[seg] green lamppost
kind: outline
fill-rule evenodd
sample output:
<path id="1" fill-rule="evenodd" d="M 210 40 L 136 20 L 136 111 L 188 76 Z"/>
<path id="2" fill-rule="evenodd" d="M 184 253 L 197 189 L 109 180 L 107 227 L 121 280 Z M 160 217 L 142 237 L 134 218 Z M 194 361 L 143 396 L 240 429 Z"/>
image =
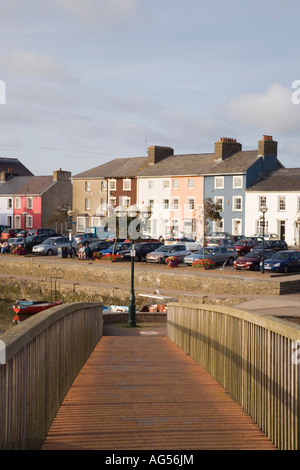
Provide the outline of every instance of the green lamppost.
<path id="1" fill-rule="evenodd" d="M 267 212 L 268 208 L 265 206 L 261 206 L 260 210 L 262 213 L 262 225 L 263 233 L 262 250 L 262 262 L 261 273 L 264 274 L 264 245 L 265 227 L 265 213 Z"/>
<path id="2" fill-rule="evenodd" d="M 26 239 L 27 225 L 27 218 L 28 214 L 25 210 L 22 214 L 22 215 L 24 218 L 24 249 L 27 255 Z"/>
<path id="3" fill-rule="evenodd" d="M 151 215 L 151 210 L 149 207 L 145 207 L 141 210 L 137 206 L 133 205 L 127 209 L 121 206 L 115 207 L 115 214 L 119 221 L 119 230 L 120 232 L 121 219 L 126 220 L 126 226 L 128 233 L 128 237 L 131 242 L 131 280 L 130 297 L 129 308 L 128 327 L 136 327 L 136 304 L 135 300 L 134 279 L 134 271 L 135 249 L 135 240 L 141 236 L 140 227 L 140 222 L 139 218 L 141 214 L 144 219 L 148 219 Z"/>
<path id="4" fill-rule="evenodd" d="M 69 216 L 69 221 L 70 225 L 69 232 L 70 250 L 70 258 L 74 257 L 73 256 L 72 238 L 72 232 L 73 228 L 72 223 L 73 225 L 73 219 L 74 213 L 70 208 L 67 212 L 68 218 Z"/>

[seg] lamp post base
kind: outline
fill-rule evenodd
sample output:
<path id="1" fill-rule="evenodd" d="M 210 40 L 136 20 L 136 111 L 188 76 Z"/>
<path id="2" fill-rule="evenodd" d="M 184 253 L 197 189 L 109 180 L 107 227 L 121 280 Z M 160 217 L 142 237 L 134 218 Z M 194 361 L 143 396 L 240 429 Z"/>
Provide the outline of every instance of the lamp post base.
<path id="1" fill-rule="evenodd" d="M 128 327 L 136 327 L 136 316 L 135 318 L 136 310 L 136 306 L 134 302 L 130 301 L 129 310 L 128 323 Z"/>

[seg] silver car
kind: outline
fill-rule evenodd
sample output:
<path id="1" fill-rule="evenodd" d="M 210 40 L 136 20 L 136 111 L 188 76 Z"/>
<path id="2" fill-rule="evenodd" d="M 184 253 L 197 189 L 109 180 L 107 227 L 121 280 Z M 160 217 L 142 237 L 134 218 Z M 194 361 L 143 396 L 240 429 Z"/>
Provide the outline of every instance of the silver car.
<path id="1" fill-rule="evenodd" d="M 212 260 L 217 264 L 221 264 L 226 263 L 232 265 L 234 261 L 238 258 L 238 254 L 233 246 L 220 246 L 215 247 L 206 247 L 204 253 L 203 257 L 203 249 L 199 250 L 195 253 L 185 257 L 183 262 L 187 265 L 192 265 L 196 261 L 203 258 Z"/>
<path id="2" fill-rule="evenodd" d="M 146 259 L 148 263 L 154 262 L 155 263 L 165 263 L 166 258 L 170 256 L 175 256 L 180 262 L 184 261 L 182 260 L 191 253 L 190 250 L 187 250 L 185 245 L 183 244 L 177 244 L 173 245 L 163 245 L 158 248 L 154 251 L 151 252 L 146 255 Z"/>
<path id="3" fill-rule="evenodd" d="M 50 237 L 40 244 L 33 247 L 32 249 L 32 253 L 51 256 L 56 254 L 56 256 L 58 252 L 58 248 L 65 248 L 63 247 L 70 248 L 71 243 L 69 239 L 69 237 Z M 73 255 L 76 253 L 78 246 L 74 238 L 72 238 L 72 251 Z"/>
<path id="4" fill-rule="evenodd" d="M 196 251 L 203 247 L 201 241 L 195 240 L 193 238 L 185 237 L 171 237 L 173 238 L 169 238 L 165 241 L 165 245 L 180 244 L 185 244 L 186 248 L 187 249 L 191 251 Z"/>

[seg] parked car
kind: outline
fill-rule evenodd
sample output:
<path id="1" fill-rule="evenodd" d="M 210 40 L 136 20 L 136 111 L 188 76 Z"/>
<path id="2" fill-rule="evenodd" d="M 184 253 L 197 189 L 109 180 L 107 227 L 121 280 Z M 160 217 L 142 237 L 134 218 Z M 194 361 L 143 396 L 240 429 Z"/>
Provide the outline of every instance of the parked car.
<path id="1" fill-rule="evenodd" d="M 21 229 L 16 229 L 10 228 L 8 229 L 4 229 L 1 234 L 1 240 L 8 240 L 10 238 L 17 237 L 17 233 L 21 231 Z"/>
<path id="2" fill-rule="evenodd" d="M 107 249 L 99 250 L 102 254 L 112 254 L 113 250 L 114 249 L 114 253 L 116 254 L 120 251 L 122 250 L 126 250 L 130 249 L 132 244 L 128 241 L 129 242 L 117 242 L 115 246 L 115 250 L 114 247 L 114 242 L 112 245 L 109 241 L 110 245 Z"/>
<path id="3" fill-rule="evenodd" d="M 206 246 L 230 246 L 234 244 L 233 240 L 229 238 L 212 238 L 207 241 Z"/>
<path id="4" fill-rule="evenodd" d="M 28 231 L 28 235 L 48 235 L 48 237 L 63 236 L 52 229 L 46 228 L 34 228 L 36 229 L 31 229 Z"/>
<path id="5" fill-rule="evenodd" d="M 166 238 L 165 245 L 176 244 L 185 244 L 186 248 L 191 251 L 195 251 L 199 250 L 202 246 L 202 244 L 201 242 L 188 237 L 171 237 L 167 239 Z"/>
<path id="6" fill-rule="evenodd" d="M 249 251 L 245 256 L 234 261 L 233 266 L 238 270 L 251 270 L 258 271 L 260 262 L 261 262 L 262 256 L 263 251 L 255 248 Z M 264 258 L 268 257 L 269 258 L 276 252 L 272 250 L 267 249 L 264 253 Z"/>
<path id="7" fill-rule="evenodd" d="M 52 255 L 54 255 L 58 253 L 58 248 L 70 248 L 70 242 L 69 237 L 65 237 L 61 236 L 62 237 L 52 237 L 48 238 L 42 242 L 43 243 L 37 245 L 32 248 L 32 253 L 51 256 Z M 73 255 L 77 252 L 78 246 L 74 238 L 72 238 L 72 253 Z"/>
<path id="8" fill-rule="evenodd" d="M 231 233 L 227 232 L 222 232 L 218 231 L 216 232 L 212 232 L 210 235 L 206 236 L 206 238 L 207 240 L 213 238 L 231 238 L 234 236 Z"/>
<path id="9" fill-rule="evenodd" d="M 271 249 L 275 251 L 277 251 L 288 250 L 288 246 L 286 242 L 283 240 L 264 240 L 264 241 L 259 243 L 255 248 L 262 249 Z"/>
<path id="10" fill-rule="evenodd" d="M 0 233 L 4 232 L 3 231 L 3 230 L 11 228 L 9 226 L 5 225 L 0 225 Z"/>
<path id="11" fill-rule="evenodd" d="M 248 238 L 259 238 L 263 239 L 264 238 L 266 240 L 279 239 L 278 235 L 274 233 L 257 233 L 252 235 Z"/>
<path id="12" fill-rule="evenodd" d="M 45 234 L 40 234 L 42 235 L 36 235 L 26 236 L 26 246 L 27 252 L 32 252 L 33 247 L 40 244 L 44 241 L 49 238 L 49 236 Z M 25 237 L 16 237 L 13 242 L 10 243 L 11 248 L 13 249 L 19 246 L 20 246 L 24 247 L 25 239 Z"/>
<path id="13" fill-rule="evenodd" d="M 16 238 L 17 237 L 21 238 L 25 236 L 26 233 L 26 237 L 28 235 L 29 231 L 27 230 L 21 230 L 16 234 Z"/>
<path id="14" fill-rule="evenodd" d="M 236 242 L 240 240 L 248 239 L 249 238 L 243 235 L 231 235 L 233 236 L 228 238 L 230 238 L 234 241 L 232 242 Z"/>
<path id="15" fill-rule="evenodd" d="M 95 233 L 78 233 L 74 235 L 74 237 L 78 245 L 82 243 L 83 244 L 89 244 L 93 242 L 99 241 L 99 239 L 96 235 Z"/>
<path id="16" fill-rule="evenodd" d="M 112 241 L 110 240 L 99 240 L 95 241 L 91 241 L 93 242 L 89 243 L 90 255 L 92 256 L 94 252 L 101 252 L 108 249 L 112 246 Z M 78 243 L 79 244 L 83 242 Z"/>
<path id="17" fill-rule="evenodd" d="M 242 239 L 234 243 L 234 246 L 239 256 L 243 256 L 249 252 L 250 250 L 259 244 L 259 242 L 254 240 L 248 239 Z"/>
<path id="18" fill-rule="evenodd" d="M 146 258 L 146 255 L 151 252 L 162 246 L 162 242 L 142 242 L 140 243 L 135 243 L 134 247 L 135 251 L 135 258 L 134 256 L 135 261 L 140 261 Z M 131 244 L 129 249 L 121 250 L 118 253 L 119 257 L 120 256 L 125 260 L 129 260 L 131 257 Z"/>
<path id="19" fill-rule="evenodd" d="M 264 269 L 276 272 L 281 272 L 286 273 L 296 271 L 300 271 L 300 251 L 284 250 L 286 251 L 279 251 L 272 255 L 271 257 L 264 260 Z M 262 261 L 259 266 L 262 267 Z"/>
<path id="20" fill-rule="evenodd" d="M 163 245 L 159 247 L 154 251 L 150 252 L 146 257 L 147 263 L 165 263 L 166 258 L 170 256 L 175 256 L 181 263 L 185 257 L 191 253 L 186 247 L 185 244 L 175 244 L 173 245 Z"/>
<path id="21" fill-rule="evenodd" d="M 238 255 L 234 247 L 235 246 L 218 246 L 214 247 L 205 247 L 203 254 L 203 249 L 197 251 L 197 252 L 187 256 L 184 259 L 184 263 L 187 265 L 192 265 L 196 261 L 203 258 L 212 260 L 217 264 L 222 264 L 226 263 L 232 265 L 238 257 Z"/>

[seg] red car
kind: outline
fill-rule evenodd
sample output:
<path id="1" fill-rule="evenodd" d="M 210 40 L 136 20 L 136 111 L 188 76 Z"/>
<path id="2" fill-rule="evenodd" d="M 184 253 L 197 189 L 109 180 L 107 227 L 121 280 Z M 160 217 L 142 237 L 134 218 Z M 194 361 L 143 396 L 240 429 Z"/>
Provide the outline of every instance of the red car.
<path id="1" fill-rule="evenodd" d="M 13 238 L 17 236 L 17 233 L 21 231 L 21 229 L 6 229 L 2 231 L 1 236 L 1 240 L 8 240 L 9 238 Z"/>
<path id="2" fill-rule="evenodd" d="M 243 256 L 247 254 L 250 250 L 259 244 L 259 242 L 249 239 L 242 239 L 234 243 L 234 246 L 239 256 Z"/>
<path id="3" fill-rule="evenodd" d="M 253 251 L 249 251 L 245 256 L 234 261 L 233 266 L 238 270 L 251 270 L 258 271 L 259 269 L 259 265 L 261 261 L 262 257 L 262 251 L 261 249 L 257 249 L 257 251 L 254 247 Z M 270 258 L 275 252 L 276 251 L 270 250 L 265 250 L 264 253 L 264 259 Z"/>

